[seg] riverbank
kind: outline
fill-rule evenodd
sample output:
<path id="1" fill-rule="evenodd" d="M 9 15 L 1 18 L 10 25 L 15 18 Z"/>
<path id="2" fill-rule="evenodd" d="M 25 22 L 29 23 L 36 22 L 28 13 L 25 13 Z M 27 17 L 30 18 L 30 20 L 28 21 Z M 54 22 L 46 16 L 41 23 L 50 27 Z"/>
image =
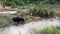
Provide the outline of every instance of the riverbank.
<path id="1" fill-rule="evenodd" d="M 41 30 L 47 27 L 55 27 L 60 25 L 60 20 L 53 18 L 55 19 L 46 19 L 48 20 L 44 19 L 40 21 L 27 23 L 23 25 L 16 26 L 12 26 L 4 28 L 1 30 L 0 31 L 1 34 L 20 34 L 18 33 L 23 34 L 32 34 L 30 33 L 34 34 L 34 31 L 32 30 L 37 30 L 41 29 Z"/>

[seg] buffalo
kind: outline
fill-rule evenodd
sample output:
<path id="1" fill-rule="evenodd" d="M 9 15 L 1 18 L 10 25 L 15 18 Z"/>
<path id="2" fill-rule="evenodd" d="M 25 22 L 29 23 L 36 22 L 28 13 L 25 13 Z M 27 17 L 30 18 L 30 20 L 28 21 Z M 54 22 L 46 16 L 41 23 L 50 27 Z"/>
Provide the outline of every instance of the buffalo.
<path id="1" fill-rule="evenodd" d="M 12 17 L 13 22 L 16 22 L 17 24 L 22 23 L 20 24 L 24 24 L 25 21 L 24 18 L 17 16 L 13 16 L 15 17 Z"/>

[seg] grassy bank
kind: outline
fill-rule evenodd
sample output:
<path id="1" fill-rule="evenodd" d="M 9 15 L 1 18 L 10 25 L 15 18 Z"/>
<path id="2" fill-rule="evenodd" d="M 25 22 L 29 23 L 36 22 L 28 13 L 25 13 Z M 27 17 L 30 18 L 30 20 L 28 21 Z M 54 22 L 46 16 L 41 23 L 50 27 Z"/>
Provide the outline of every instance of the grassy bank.
<path id="1" fill-rule="evenodd" d="M 4 15 L 0 15 L 0 27 L 3 27 L 12 25 L 11 15 L 3 14 Z"/>
<path id="2" fill-rule="evenodd" d="M 32 31 L 36 34 L 60 34 L 60 27 L 46 27 L 48 28 L 44 28 L 43 30 L 39 29 L 41 30 L 34 30 Z"/>
<path id="3" fill-rule="evenodd" d="M 60 5 L 59 4 L 55 5 L 57 4 L 52 5 L 50 4 L 45 5 L 47 4 L 41 5 L 40 4 L 38 5 L 35 4 L 31 5 L 31 6 L 27 8 L 27 10 L 20 8 L 19 7 L 17 11 L 18 11 L 16 14 L 16 15 L 24 17 L 25 21 L 28 22 L 34 21 L 36 17 L 42 17 L 46 18 L 44 17 L 48 18 L 47 16 L 43 16 L 47 13 L 45 12 L 49 13 L 47 14 L 50 18 L 51 15 L 50 14 L 51 10 L 53 12 L 55 12 L 54 16 L 60 16 L 60 6 L 59 8 Z M 4 15 L 0 15 L 1 20 L 0 21 L 1 24 L 5 25 L 5 22 L 8 26 L 10 24 L 11 26 L 12 22 L 12 16 L 14 15 L 5 14 Z M 40 18 L 37 19 L 37 20 L 40 19 Z"/>
<path id="4" fill-rule="evenodd" d="M 31 22 L 31 21 L 34 21 L 35 20 L 35 17 L 42 17 L 42 18 L 48 18 L 51 17 L 52 15 L 50 15 L 50 12 L 54 12 L 55 14 L 53 14 L 53 16 L 59 16 L 60 17 L 60 7 L 59 6 L 60 6 L 60 4 L 56 4 L 54 3 L 55 0 L 52 1 L 52 0 L 49 0 L 47 1 L 47 0 L 43 0 L 43 1 L 42 0 L 32 0 L 30 1 L 30 0 L 23 1 L 23 0 L 15 0 L 13 1 L 13 0 L 9 1 L 8 0 L 4 1 L 4 0 L 0 0 L 3 1 L 4 4 L 6 3 L 7 5 L 10 5 L 10 4 L 13 5 L 15 4 L 16 5 L 16 3 L 15 2 L 17 2 L 17 4 L 21 6 L 21 4 L 25 5 L 25 4 L 30 2 L 30 4 L 33 4 L 27 8 L 27 10 L 23 9 L 24 8 L 18 7 L 18 10 L 17 10 L 18 12 L 15 14 L 19 16 L 23 16 L 27 23 L 29 21 Z M 12 22 L 12 17 L 13 15 L 8 15 L 6 14 L 6 15 L 0 15 L 0 19 L 1 19 L 0 22 L 2 26 L 5 26 L 5 25 L 10 25 L 14 23 Z M 58 0 L 55 1 L 58 2 Z M 11 2 L 14 2 L 11 4 Z M 19 4 L 19 2 L 21 3 L 21 4 Z M 48 16 L 45 16 L 45 15 L 48 15 Z M 23 2 L 21 3 L 21 1 Z M 33 2 L 31 3 L 31 1 Z M 36 2 L 38 2 L 37 4 Z M 42 4 L 40 2 L 42 2 Z M 50 4 L 51 2 L 52 4 Z M 46 2 L 43 2 L 46 1 Z M 29 4 L 27 5 L 28 6 Z M 18 2 L 18 1 L 20 1 Z M 26 1 L 27 1 L 27 2 Z M 28 2 L 29 1 L 29 2 Z M 6 2 L 7 2 L 7 3 Z M 10 3 L 9 3 L 10 2 Z M 47 3 L 46 2 L 47 2 Z M 53 2 L 53 3 L 52 2 Z M 46 3 L 46 4 L 45 4 Z M 25 12 L 26 11 L 26 12 Z M 38 20 L 38 19 L 37 20 Z"/>

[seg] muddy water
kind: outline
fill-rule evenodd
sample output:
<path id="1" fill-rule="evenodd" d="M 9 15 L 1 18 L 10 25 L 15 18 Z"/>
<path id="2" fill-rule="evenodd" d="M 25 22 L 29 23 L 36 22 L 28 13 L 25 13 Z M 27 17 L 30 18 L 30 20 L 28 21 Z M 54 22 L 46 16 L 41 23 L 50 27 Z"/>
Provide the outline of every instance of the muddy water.
<path id="1" fill-rule="evenodd" d="M 56 18 L 52 19 L 43 19 L 37 22 L 33 22 L 22 25 L 16 26 L 12 26 L 4 28 L 0 28 L 0 34 L 33 34 L 35 33 L 31 30 L 33 29 L 37 30 L 42 29 L 45 27 L 48 27 L 60 25 L 60 20 L 57 19 L 59 18 Z"/>

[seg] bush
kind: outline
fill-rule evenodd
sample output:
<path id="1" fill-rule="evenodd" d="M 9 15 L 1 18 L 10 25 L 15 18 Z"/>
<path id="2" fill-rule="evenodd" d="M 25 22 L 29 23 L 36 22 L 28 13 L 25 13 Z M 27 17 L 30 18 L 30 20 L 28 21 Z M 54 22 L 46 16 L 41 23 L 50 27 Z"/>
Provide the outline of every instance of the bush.
<path id="1" fill-rule="evenodd" d="M 28 13 L 23 11 L 23 9 L 19 10 L 18 10 L 16 14 L 16 15 L 21 16 L 22 16 L 22 17 L 27 15 Z"/>
<path id="2" fill-rule="evenodd" d="M 31 7 L 28 9 L 28 13 L 29 11 L 30 15 L 34 16 L 45 17 L 43 16 L 47 13 L 46 12 L 48 13 L 46 9 L 39 7 L 41 6 L 36 6 L 35 7 Z"/>
<path id="3" fill-rule="evenodd" d="M 28 13 L 33 16 L 38 16 L 43 18 L 47 18 L 54 17 L 55 16 L 55 12 L 53 11 L 47 10 L 46 7 L 45 9 L 43 5 L 34 5 L 30 7 L 29 6 Z"/>

